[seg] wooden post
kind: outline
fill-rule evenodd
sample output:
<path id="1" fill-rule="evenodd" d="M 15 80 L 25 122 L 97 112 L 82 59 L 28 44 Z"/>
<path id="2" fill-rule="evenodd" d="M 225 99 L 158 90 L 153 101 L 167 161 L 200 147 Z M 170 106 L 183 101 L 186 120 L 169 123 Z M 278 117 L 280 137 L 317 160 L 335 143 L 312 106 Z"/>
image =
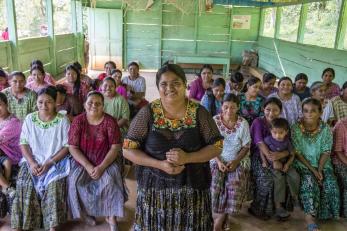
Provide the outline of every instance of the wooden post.
<path id="1" fill-rule="evenodd" d="M 257 41 L 259 38 L 259 36 L 263 36 L 264 26 L 265 12 L 264 8 L 261 8 L 260 13 L 259 28 L 258 32 L 258 36 Z"/>
<path id="2" fill-rule="evenodd" d="M 195 2 L 195 6 L 193 7 L 195 7 L 194 12 L 195 12 L 195 16 L 194 21 L 195 19 L 194 26 L 194 37 L 195 47 L 194 52 L 196 56 L 198 52 L 198 41 L 197 43 L 198 37 L 198 25 L 199 9 L 199 1 L 193 1 Z"/>
<path id="3" fill-rule="evenodd" d="M 281 17 L 282 11 L 282 7 L 277 7 L 276 10 L 276 16 L 275 27 L 274 38 L 277 39 L 279 38 L 280 31 Z"/>
<path id="4" fill-rule="evenodd" d="M 346 34 L 347 26 L 347 1 L 345 0 L 343 0 L 341 4 L 341 8 L 339 18 L 336 34 L 335 44 L 334 48 L 339 49 L 347 49 L 347 47 L 344 47 L 344 42 Z"/>
<path id="5" fill-rule="evenodd" d="M 53 75 L 57 75 L 56 58 L 56 42 L 54 30 L 54 26 L 53 9 L 53 0 L 46 0 L 46 8 L 47 20 L 48 30 L 49 44 L 50 64 L 50 70 Z"/>
<path id="6" fill-rule="evenodd" d="M 14 0 L 6 0 L 7 12 L 8 31 L 9 35 L 9 39 L 11 48 L 12 62 L 12 66 L 10 67 L 11 71 L 16 70 L 18 70 L 19 66 L 18 53 L 18 39 L 17 30 L 16 19 L 15 8 L 15 4 Z"/>
<path id="7" fill-rule="evenodd" d="M 308 4 L 302 4 L 301 10 L 300 13 L 299 25 L 298 30 L 297 39 L 297 43 L 303 43 L 305 30 L 305 26 L 307 18 L 308 8 Z"/>
<path id="8" fill-rule="evenodd" d="M 84 43 L 83 24 L 83 15 L 82 2 L 80 1 L 75 1 L 76 7 L 76 24 L 77 44 L 77 59 L 81 64 L 84 68 L 85 65 L 84 54 Z"/>
<path id="9" fill-rule="evenodd" d="M 71 15 L 72 31 L 74 34 L 74 44 L 75 48 L 74 57 L 75 61 L 77 59 L 78 61 L 79 53 L 79 39 L 80 39 L 78 34 L 77 27 L 77 22 L 76 5 L 76 0 L 73 0 L 70 2 L 71 6 Z"/>
<path id="10" fill-rule="evenodd" d="M 162 45 L 163 29 L 163 5 L 162 1 L 158 1 L 157 5 L 158 4 L 160 4 L 160 27 L 159 44 L 159 52 L 158 69 L 162 66 Z"/>

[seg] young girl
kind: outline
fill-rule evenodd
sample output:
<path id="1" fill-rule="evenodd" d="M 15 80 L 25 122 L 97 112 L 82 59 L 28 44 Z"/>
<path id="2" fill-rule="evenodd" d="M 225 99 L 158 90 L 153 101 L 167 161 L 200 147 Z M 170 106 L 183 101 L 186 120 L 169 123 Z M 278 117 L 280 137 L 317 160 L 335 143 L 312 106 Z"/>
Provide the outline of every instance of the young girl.
<path id="1" fill-rule="evenodd" d="M 333 98 L 333 97 L 341 95 L 340 94 L 340 88 L 338 84 L 332 82 L 335 77 L 335 72 L 333 68 L 325 68 L 327 69 L 323 70 L 322 77 L 323 82 L 326 87 L 326 98 L 329 99 Z"/>
<path id="2" fill-rule="evenodd" d="M 332 125 L 332 121 L 334 120 L 334 114 L 332 105 L 331 100 L 329 100 L 325 97 L 326 89 L 325 84 L 324 86 L 323 82 L 317 81 L 311 84 L 310 90 L 312 97 L 320 101 L 321 104 L 323 109 L 323 112 L 321 116 L 322 121 L 327 122 Z"/>
<path id="3" fill-rule="evenodd" d="M 6 88 L 9 87 L 7 76 L 6 72 L 4 71 L 0 68 L 0 91 L 1 91 Z"/>
<path id="4" fill-rule="evenodd" d="M 105 72 L 100 74 L 99 74 L 97 78 L 101 81 L 103 81 L 104 78 L 109 77 L 111 76 L 111 72 L 112 70 L 117 68 L 116 65 L 116 63 L 112 61 L 108 61 L 104 64 L 104 68 Z"/>
<path id="5" fill-rule="evenodd" d="M 240 95 L 240 115 L 246 119 L 250 125 L 252 124 L 253 120 L 262 115 L 262 109 L 264 101 L 263 97 L 259 95 L 259 92 L 261 88 L 261 82 L 259 78 L 254 77 L 250 77 L 247 82 L 243 90 L 243 92 L 245 92 Z"/>
<path id="6" fill-rule="evenodd" d="M 40 90 L 49 86 L 51 85 L 44 81 L 45 72 L 44 70 L 41 66 L 37 65 L 33 65 L 31 68 L 30 73 L 33 79 L 34 80 L 26 84 L 26 87 L 36 92 L 36 93 Z"/>
<path id="7" fill-rule="evenodd" d="M 81 82 L 85 82 L 88 86 L 91 86 L 92 79 L 87 75 L 83 73 L 82 72 L 82 65 L 78 62 L 77 61 L 73 63 L 73 64 L 80 73 Z"/>
<path id="8" fill-rule="evenodd" d="M 296 75 L 295 80 L 293 91 L 294 94 L 298 95 L 301 101 L 302 101 L 306 98 L 310 97 L 311 96 L 310 92 L 310 88 L 307 87 L 308 79 L 307 75 L 303 73 L 300 73 Z"/>
<path id="9" fill-rule="evenodd" d="M 291 165 L 296 155 L 292 151 L 291 143 L 288 136 L 290 127 L 288 121 L 283 118 L 276 118 L 271 121 L 270 125 L 270 129 L 271 135 L 265 137 L 264 142 L 267 146 L 270 152 L 275 155 L 281 152 L 285 151 L 289 152 L 289 158 L 285 157 L 277 160 L 273 160 L 269 159 L 261 152 L 260 153 L 262 160 L 262 165 L 264 168 L 268 168 L 270 163 L 270 168 L 273 175 L 274 185 L 274 202 L 276 210 L 276 217 L 280 220 L 288 218 L 291 215 L 282 207 L 282 203 L 285 203 L 287 184 L 289 187 L 290 193 L 293 199 L 297 201 L 298 192 L 299 188 L 299 184 L 300 178 L 298 174 L 295 170 Z"/>
<path id="10" fill-rule="evenodd" d="M 308 231 L 318 231 L 319 229 L 315 219 L 338 219 L 340 212 L 340 195 L 339 190 L 331 161 L 330 155 L 333 143 L 333 138 L 329 126 L 325 123 L 321 121 L 320 117 L 322 113 L 322 105 L 317 99 L 309 98 L 302 102 L 303 118 L 292 126 L 291 132 L 293 145 L 296 153 L 297 160 L 295 166 L 301 178 L 299 196 L 305 216 Z"/>
<path id="11" fill-rule="evenodd" d="M 51 85 L 55 85 L 56 83 L 54 79 L 50 73 L 46 72 L 45 71 L 44 80 L 44 81 Z M 42 61 L 38 60 L 33 60 L 30 64 L 30 68 L 31 70 L 33 66 L 37 65 L 42 67 L 42 69 L 44 69 L 44 65 L 43 65 Z M 31 75 L 29 75 L 27 81 L 27 83 L 29 83 L 33 81 L 34 81 L 34 77 Z"/>
<path id="12" fill-rule="evenodd" d="M 72 122 L 74 117 L 82 113 L 83 111 L 83 105 L 77 97 L 73 95 L 67 94 L 66 89 L 63 85 L 59 84 L 55 87 L 55 88 L 57 92 L 56 107 L 58 112 L 65 115 L 69 118 L 70 122 Z"/>
<path id="13" fill-rule="evenodd" d="M 238 114 L 240 103 L 239 98 L 233 94 L 226 94 L 223 99 L 222 110 L 220 114 L 213 117 L 221 134 L 224 138 L 223 150 L 220 156 L 217 157 L 210 161 L 212 177 L 211 189 L 213 217 L 214 217 L 214 230 L 218 231 L 222 230 L 223 224 L 227 225 L 227 217 L 237 213 L 242 209 L 242 204 L 245 200 L 247 194 L 250 169 L 249 149 L 251 140 L 250 135 L 248 122 Z"/>
<path id="14" fill-rule="evenodd" d="M 120 95 L 116 92 L 116 83 L 114 79 L 110 77 L 108 77 L 103 80 L 101 87 L 102 93 L 104 96 L 104 111 L 112 116 L 116 119 L 122 135 L 123 139 L 125 135 L 126 134 L 129 123 L 129 119 L 130 113 L 129 106 L 126 100 Z"/>
<path id="15" fill-rule="evenodd" d="M 201 105 L 205 107 L 211 114 L 213 116 L 219 113 L 221 109 L 222 101 L 224 93 L 225 87 L 225 80 L 222 78 L 217 78 L 215 81 L 214 79 L 211 89 L 208 89 L 205 94 L 202 98 L 201 101 Z"/>
<path id="16" fill-rule="evenodd" d="M 126 100 L 127 98 L 127 92 L 126 85 L 123 85 L 121 80 L 122 76 L 122 72 L 118 69 L 113 69 L 111 73 L 111 77 L 115 80 L 116 84 L 116 89 L 117 93 L 124 97 Z"/>
<path id="17" fill-rule="evenodd" d="M 237 95 L 239 95 L 240 94 L 242 89 L 244 85 L 243 80 L 244 82 L 244 78 L 242 74 L 243 73 L 237 72 L 231 76 L 229 81 L 226 84 L 225 93 L 231 93 Z"/>
<path id="18" fill-rule="evenodd" d="M 66 79 L 64 83 L 63 84 L 67 91 L 67 93 L 76 96 L 80 100 L 81 104 L 83 104 L 89 91 L 89 88 L 86 83 L 81 81 L 80 78 L 80 73 L 76 67 L 74 65 L 70 64 L 65 69 L 65 75 Z"/>
<path id="19" fill-rule="evenodd" d="M 271 73 L 266 73 L 263 75 L 261 91 L 259 92 L 259 96 L 260 95 L 266 98 L 268 96 L 273 93 L 277 92 L 279 90 L 273 85 L 275 85 L 277 77 L 273 74 Z"/>
<path id="20" fill-rule="evenodd" d="M 279 80 L 278 85 L 279 89 L 277 93 L 270 94 L 268 97 L 276 97 L 280 99 L 283 105 L 283 109 L 281 115 L 281 117 L 287 119 L 290 125 L 294 124 L 301 116 L 302 115 L 301 108 L 301 103 L 300 98 L 296 95 L 292 93 L 293 88 L 293 84 L 291 79 L 288 77 L 283 77 Z"/>

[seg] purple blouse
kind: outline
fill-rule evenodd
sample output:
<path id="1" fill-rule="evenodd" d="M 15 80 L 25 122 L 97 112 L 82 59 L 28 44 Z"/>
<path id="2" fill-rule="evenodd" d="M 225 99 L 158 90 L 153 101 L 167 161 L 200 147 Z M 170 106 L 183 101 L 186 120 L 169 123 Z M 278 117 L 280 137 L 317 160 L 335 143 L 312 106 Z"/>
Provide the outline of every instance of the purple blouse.
<path id="1" fill-rule="evenodd" d="M 20 152 L 19 142 L 21 130 L 22 125 L 20 120 L 16 117 L 14 115 L 10 115 L 7 119 L 0 123 L 0 148 L 9 158 L 13 164 L 17 164 L 20 160 L 22 157 L 21 150 Z"/>
<path id="2" fill-rule="evenodd" d="M 200 101 L 205 93 L 205 89 L 203 88 L 203 84 L 202 79 L 203 78 L 199 77 L 193 81 L 190 85 L 189 94 L 189 98 L 194 99 Z"/>
<path id="3" fill-rule="evenodd" d="M 253 122 L 251 126 L 250 132 L 252 140 L 251 145 L 251 152 L 254 156 L 254 154 L 259 154 L 259 149 L 257 145 L 260 143 L 264 142 L 265 137 L 270 136 L 271 136 L 270 128 L 268 123 L 267 122 L 265 117 L 257 117 Z"/>

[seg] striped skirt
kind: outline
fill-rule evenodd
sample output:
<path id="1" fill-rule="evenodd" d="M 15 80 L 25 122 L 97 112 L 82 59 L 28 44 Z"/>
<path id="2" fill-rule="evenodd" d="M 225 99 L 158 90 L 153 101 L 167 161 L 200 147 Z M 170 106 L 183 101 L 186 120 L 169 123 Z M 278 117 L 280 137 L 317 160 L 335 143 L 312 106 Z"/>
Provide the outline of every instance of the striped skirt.
<path id="1" fill-rule="evenodd" d="M 204 190 L 199 190 L 188 187 L 181 188 L 165 188 L 161 189 L 151 188 L 144 189 L 139 187 L 138 190 L 134 230 L 137 231 L 174 231 L 178 230 L 183 231 L 213 231 L 213 223 L 211 209 L 210 193 L 208 189 Z"/>
<path id="2" fill-rule="evenodd" d="M 335 171 L 337 178 L 338 184 L 340 189 L 341 199 L 341 216 L 345 218 L 347 218 L 347 166 L 341 163 L 342 164 L 336 164 L 335 167 Z"/>
<path id="3" fill-rule="evenodd" d="M 16 195 L 12 205 L 11 224 L 12 229 L 32 230 L 41 229 L 43 224 L 44 229 L 48 230 L 66 222 L 67 218 L 66 189 L 66 179 L 64 178 L 50 183 L 43 194 L 42 198 L 39 198 L 35 190 L 28 165 L 25 162 L 21 167 L 18 176 L 16 188 Z"/>
<path id="4" fill-rule="evenodd" d="M 74 219 L 80 218 L 86 215 L 97 217 L 104 216 L 111 216 L 124 217 L 124 204 L 127 199 L 127 195 L 125 185 L 118 165 L 114 163 L 109 166 L 98 180 L 93 180 L 82 166 L 78 165 L 76 161 L 72 159 L 71 164 L 71 171 L 68 180 L 68 203 L 71 214 Z"/>
<path id="5" fill-rule="evenodd" d="M 243 201 L 246 201 L 247 197 L 249 183 L 249 179 L 250 175 L 249 170 L 245 169 L 240 166 L 233 172 L 229 172 L 225 173 L 219 171 L 217 162 L 211 162 L 212 184 L 211 182 L 212 211 L 215 213 L 222 213 L 233 214 L 237 213 L 241 210 Z"/>

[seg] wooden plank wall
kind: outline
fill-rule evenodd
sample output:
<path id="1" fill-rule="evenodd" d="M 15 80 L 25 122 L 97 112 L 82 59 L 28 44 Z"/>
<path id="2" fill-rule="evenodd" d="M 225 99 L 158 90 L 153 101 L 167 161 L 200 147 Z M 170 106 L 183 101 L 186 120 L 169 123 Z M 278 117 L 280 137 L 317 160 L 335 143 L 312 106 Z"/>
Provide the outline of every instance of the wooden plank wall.
<path id="1" fill-rule="evenodd" d="M 6 42 L 0 42 L 0 68 L 1 66 L 4 70 L 8 71 L 12 69 L 11 49 L 11 46 L 9 41 L 4 41 Z"/>
<path id="2" fill-rule="evenodd" d="M 175 55 L 200 56 L 219 56 L 231 58 L 231 63 L 239 63 L 242 59 L 242 51 L 245 49 L 251 49 L 255 46 L 258 35 L 258 31 L 260 16 L 260 9 L 253 7 L 249 8 L 241 7 L 228 7 L 221 5 L 215 5 L 211 12 L 199 11 L 197 1 L 195 0 L 194 12 L 190 14 L 181 12 L 171 4 L 167 4 L 157 1 L 149 11 L 125 9 L 125 24 L 124 29 L 125 35 L 125 53 L 124 55 L 126 63 L 133 61 L 138 61 L 143 69 L 156 69 L 164 62 L 168 60 L 173 60 Z M 231 30 L 232 15 L 251 15 L 251 30 Z"/>
<path id="3" fill-rule="evenodd" d="M 74 34 L 64 34 L 62 35 L 57 35 L 55 36 L 56 44 L 56 63 L 57 73 L 62 73 L 64 70 L 66 65 L 74 62 L 77 61 L 76 52 L 77 54 L 76 39 Z"/>

